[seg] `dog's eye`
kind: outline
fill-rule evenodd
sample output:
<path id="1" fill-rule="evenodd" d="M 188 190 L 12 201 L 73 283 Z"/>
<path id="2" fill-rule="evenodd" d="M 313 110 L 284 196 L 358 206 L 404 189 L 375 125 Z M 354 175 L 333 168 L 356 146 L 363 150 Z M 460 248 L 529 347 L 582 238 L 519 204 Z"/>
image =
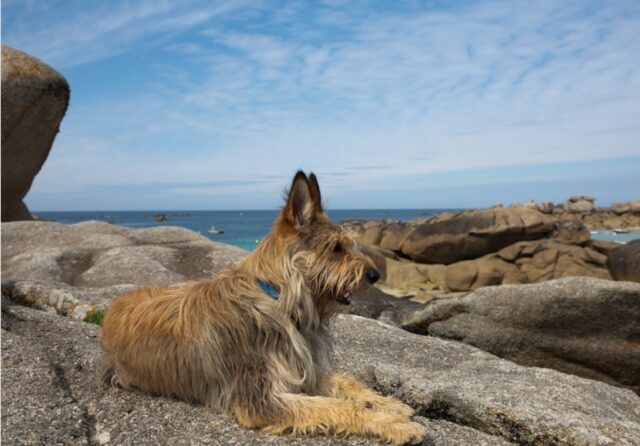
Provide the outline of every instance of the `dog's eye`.
<path id="1" fill-rule="evenodd" d="M 334 246 L 333 251 L 335 253 L 343 252 L 342 251 L 342 245 L 340 243 L 336 243 Z"/>

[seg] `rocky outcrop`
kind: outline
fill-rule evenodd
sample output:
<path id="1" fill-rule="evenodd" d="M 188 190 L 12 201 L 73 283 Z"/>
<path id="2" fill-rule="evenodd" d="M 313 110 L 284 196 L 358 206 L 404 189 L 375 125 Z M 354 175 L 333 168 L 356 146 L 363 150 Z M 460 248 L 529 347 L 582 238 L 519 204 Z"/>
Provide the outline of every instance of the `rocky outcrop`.
<path id="1" fill-rule="evenodd" d="M 368 222 L 351 221 L 343 223 L 358 233 L 360 241 L 366 244 L 379 246 L 384 249 L 395 251 L 416 262 L 430 264 L 450 264 L 461 260 L 472 259 L 493 252 L 518 241 L 539 239 L 549 235 L 554 231 L 553 220 L 537 211 L 523 208 L 492 208 L 485 210 L 474 210 L 440 215 L 425 222 L 415 222 L 411 223 L 378 221 Z"/>
<path id="2" fill-rule="evenodd" d="M 622 215 L 631 213 L 632 214 L 640 214 L 640 200 L 635 200 L 633 199 L 626 202 L 617 202 L 612 204 L 612 211 L 617 215 Z"/>
<path id="3" fill-rule="evenodd" d="M 336 344 L 336 364 L 386 394 L 394 394 L 418 410 L 417 421 L 426 426 L 427 437 L 424 444 L 439 446 L 468 444 L 479 445 L 604 445 L 637 444 L 640 440 L 640 398 L 631 391 L 545 369 L 522 367 L 461 343 L 411 334 L 385 324 L 354 316 L 340 316 L 332 328 Z M 140 393 L 97 387 L 94 376 L 98 361 L 98 326 L 3 302 L 2 326 L 3 396 L 2 425 L 3 444 L 181 444 L 362 445 L 379 443 L 363 438 L 291 437 L 273 436 L 242 428 L 230 417 L 196 405 Z"/>
<path id="4" fill-rule="evenodd" d="M 476 258 L 483 255 L 494 252 L 504 247 L 523 240 L 534 240 L 545 237 L 552 232 L 554 227 L 552 221 L 539 212 L 527 209 L 516 209 L 494 208 L 495 209 L 465 211 L 455 215 L 448 219 L 433 223 L 424 223 L 415 227 L 402 243 L 402 253 L 409 258 L 419 263 L 444 264 L 450 264 L 458 261 Z"/>
<path id="5" fill-rule="evenodd" d="M 592 207 L 595 198 L 587 196 L 574 196 L 558 207 L 549 201 L 539 204 L 531 201 L 523 205 L 515 204 L 508 208 L 497 205 L 489 209 L 439 214 L 425 221 L 398 222 L 386 221 L 347 221 L 342 223 L 356 233 L 366 252 L 370 253 L 382 275 L 380 286 L 384 291 L 399 296 L 411 296 L 420 301 L 427 301 L 451 292 L 464 292 L 490 285 L 535 283 L 556 278 L 575 276 L 611 279 L 607 264 L 607 256 L 618 244 L 593 240 L 586 223 L 606 219 L 608 226 L 625 227 L 619 220 L 632 224 L 628 217 L 615 215 L 611 212 Z"/>
<path id="6" fill-rule="evenodd" d="M 618 247 L 611 252 L 608 258 L 607 265 L 609 271 L 611 275 L 615 280 L 640 282 L 640 239 L 632 241 L 625 245 Z"/>
<path id="7" fill-rule="evenodd" d="M 595 208 L 594 201 L 595 203 L 595 197 L 589 196 L 571 196 L 564 204 L 564 208 L 566 212 L 574 213 L 587 214 L 592 212 Z"/>
<path id="8" fill-rule="evenodd" d="M 425 265 L 409 261 L 390 254 L 383 256 L 384 268 L 377 267 L 383 272 L 380 286 L 393 294 L 418 296 L 424 294 L 436 297 L 452 292 L 464 292 L 491 285 L 535 283 L 563 277 L 579 276 L 612 279 L 606 266 L 608 253 L 619 245 L 611 242 L 587 241 L 583 246 L 561 242 L 559 238 L 516 243 L 491 254 L 472 260 L 457 262 L 450 265 Z M 430 299 L 420 298 L 424 301 Z"/>
<path id="9" fill-rule="evenodd" d="M 144 229 L 132 229 L 97 221 L 84 222 L 72 225 L 64 225 L 52 222 L 28 221 L 2 224 L 2 271 L 3 291 L 14 299 L 37 307 L 52 309 L 60 313 L 82 318 L 93 306 L 99 306 L 126 290 L 151 283 L 166 284 L 208 277 L 221 268 L 234 264 L 247 254 L 245 250 L 218 243 L 187 229 L 167 226 Z"/>
<path id="10" fill-rule="evenodd" d="M 465 291 L 477 289 L 485 286 L 505 284 L 522 284 L 535 283 L 558 278 L 575 276 L 592 277 L 607 279 L 611 278 L 606 268 L 607 256 L 593 248 L 564 244 L 551 239 L 517 243 L 502 249 L 496 253 L 473 260 L 456 263 L 447 267 L 445 277 L 445 288 L 452 291 Z"/>
<path id="11" fill-rule="evenodd" d="M 68 105 L 70 92 L 68 84 L 62 75 L 46 64 L 22 52 L 3 45 L 2 50 L 2 194 L 2 221 L 27 220 L 32 218 L 23 200 L 37 174 L 46 160 Z"/>
<path id="12" fill-rule="evenodd" d="M 423 309 L 406 316 L 398 325 L 410 331 L 461 341 L 524 365 L 551 368 L 576 375 L 630 388 L 640 394 L 640 285 L 588 278 L 567 278 L 533 285 L 487 287 L 462 297 L 433 301 Z"/>

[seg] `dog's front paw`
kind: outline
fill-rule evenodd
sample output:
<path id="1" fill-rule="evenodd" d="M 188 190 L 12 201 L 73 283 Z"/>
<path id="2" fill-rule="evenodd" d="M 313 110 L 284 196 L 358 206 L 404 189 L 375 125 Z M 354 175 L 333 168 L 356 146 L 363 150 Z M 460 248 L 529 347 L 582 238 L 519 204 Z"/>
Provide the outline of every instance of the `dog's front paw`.
<path id="1" fill-rule="evenodd" d="M 365 407 L 370 410 L 373 410 L 377 412 L 381 412 L 397 414 L 402 418 L 407 419 L 411 418 L 415 413 L 414 409 L 392 396 L 385 397 L 381 396 L 377 396 L 377 397 L 369 399 L 365 403 Z"/>
<path id="2" fill-rule="evenodd" d="M 426 432 L 425 427 L 420 424 L 413 422 L 408 422 L 404 423 L 398 423 L 389 426 L 382 438 L 382 440 L 386 441 L 394 445 L 413 445 L 421 443 L 424 439 Z"/>
<path id="3" fill-rule="evenodd" d="M 393 411 L 402 415 L 408 418 L 412 417 L 415 413 L 414 409 L 397 399 L 393 397 L 383 397 L 382 409 L 385 410 Z"/>

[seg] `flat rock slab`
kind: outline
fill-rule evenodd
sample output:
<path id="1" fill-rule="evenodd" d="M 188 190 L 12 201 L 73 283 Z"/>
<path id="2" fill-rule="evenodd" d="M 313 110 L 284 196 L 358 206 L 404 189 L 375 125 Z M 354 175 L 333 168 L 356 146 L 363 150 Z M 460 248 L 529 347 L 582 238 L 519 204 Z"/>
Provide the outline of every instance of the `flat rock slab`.
<path id="1" fill-rule="evenodd" d="M 575 277 L 550 281 L 538 284 L 486 287 L 465 296 L 430 302 L 424 308 L 404 317 L 400 322 L 390 321 L 412 332 L 432 335 L 464 342 L 523 365 L 547 367 L 612 384 L 629 387 L 640 394 L 640 289 L 640 284 L 583 277 Z"/>
<path id="2" fill-rule="evenodd" d="M 429 428 L 424 445 L 502 445 L 506 444 L 629 445 L 640 443 L 640 398 L 630 391 L 544 369 L 521 367 L 465 344 L 412 334 L 373 320 L 347 315 L 337 318 L 333 328 L 336 341 L 336 363 L 342 368 L 350 371 L 387 394 L 396 394 L 428 418 L 416 417 Z M 305 444 L 318 445 L 333 444 L 356 445 L 377 443 L 363 438 L 338 439 L 323 437 L 277 437 L 243 429 L 231 418 L 201 407 L 173 400 L 113 389 L 98 388 L 95 382 L 95 370 L 98 359 L 98 327 L 54 314 L 19 306 L 3 300 L 2 329 L 2 422 L 3 444 Z"/>
<path id="3" fill-rule="evenodd" d="M 547 369 L 520 366 L 461 343 L 428 336 L 415 335 L 385 324 L 355 316 L 341 316 L 334 326 L 334 335 L 337 341 L 338 364 L 364 378 L 367 382 L 385 393 L 393 393 L 417 409 L 419 413 L 431 418 L 444 419 L 501 437 L 517 444 L 538 445 L 640 445 L 640 397 L 629 390 Z"/>
<path id="4" fill-rule="evenodd" d="M 375 445 L 376 441 L 364 438 L 335 439 L 322 436 L 310 437 L 281 437 L 243 429 L 232 417 L 217 413 L 204 407 L 191 405 L 180 401 L 114 389 L 101 388 L 96 384 L 95 373 L 99 350 L 98 346 L 99 328 L 94 325 L 20 306 L 3 301 L 2 316 L 2 440 L 5 445 L 39 445 L 62 444 L 66 445 L 129 444 L 216 445 L 220 444 L 315 445 Z M 486 445 L 507 445 L 503 439 L 443 420 L 432 420 L 417 416 L 417 420 L 428 427 L 428 436 L 423 444 L 438 446 L 451 446 L 463 444 Z M 338 323 L 349 323 L 348 318 Z"/>
<path id="5" fill-rule="evenodd" d="M 148 285 L 153 283 L 162 285 L 209 277 L 222 268 L 233 265 L 246 256 L 247 251 L 228 245 L 214 242 L 196 232 L 183 228 L 169 226 L 135 229 L 94 221 L 65 225 L 53 222 L 26 221 L 2 223 L 2 273 L 3 291 L 13 299 L 38 307 L 81 318 L 86 311 L 87 306 L 104 304 L 122 292 L 135 287 Z"/>

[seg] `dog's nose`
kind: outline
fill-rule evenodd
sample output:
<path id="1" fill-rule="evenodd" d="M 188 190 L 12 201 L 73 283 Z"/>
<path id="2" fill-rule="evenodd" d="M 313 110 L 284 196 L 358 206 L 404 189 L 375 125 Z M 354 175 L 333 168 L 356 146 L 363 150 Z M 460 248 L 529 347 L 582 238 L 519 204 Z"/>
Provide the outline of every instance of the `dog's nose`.
<path id="1" fill-rule="evenodd" d="M 380 276 L 380 275 L 377 270 L 373 269 L 368 269 L 365 274 L 366 276 L 367 281 L 371 284 L 373 284 L 379 280 Z"/>

